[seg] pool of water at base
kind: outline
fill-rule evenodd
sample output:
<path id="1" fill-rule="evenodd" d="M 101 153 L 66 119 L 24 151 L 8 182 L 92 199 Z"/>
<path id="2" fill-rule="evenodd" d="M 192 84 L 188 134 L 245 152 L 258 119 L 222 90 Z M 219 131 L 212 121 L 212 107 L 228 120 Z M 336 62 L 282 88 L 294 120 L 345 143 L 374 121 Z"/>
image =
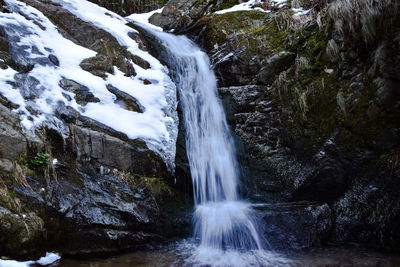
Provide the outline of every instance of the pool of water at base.
<path id="1" fill-rule="evenodd" d="M 62 258 L 56 266 L 61 267 L 67 267 L 71 266 L 82 267 L 109 267 L 113 266 L 124 267 L 133 266 L 138 267 L 195 266 L 207 267 L 210 266 L 259 266 L 263 267 L 278 266 L 283 266 L 298 267 L 302 266 L 313 267 L 329 267 L 354 266 L 373 267 L 377 266 L 388 267 L 395 267 L 400 266 L 400 254 L 390 254 L 357 247 L 332 246 L 320 248 L 314 248 L 300 251 L 282 252 L 269 252 L 265 255 L 265 259 L 258 262 L 252 262 L 252 256 L 247 253 L 223 253 L 224 255 L 206 252 L 210 259 L 204 261 L 195 259 L 198 257 L 205 257 L 200 253 L 198 248 L 188 242 L 184 241 L 178 243 L 172 244 L 156 250 L 140 251 L 125 254 L 106 258 L 94 258 L 82 259 Z"/>

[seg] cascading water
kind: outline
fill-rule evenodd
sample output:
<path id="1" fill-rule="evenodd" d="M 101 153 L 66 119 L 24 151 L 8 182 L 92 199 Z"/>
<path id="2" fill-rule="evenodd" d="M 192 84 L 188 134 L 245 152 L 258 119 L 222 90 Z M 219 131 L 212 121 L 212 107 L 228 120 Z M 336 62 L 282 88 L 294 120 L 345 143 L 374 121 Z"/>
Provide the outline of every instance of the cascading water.
<path id="1" fill-rule="evenodd" d="M 250 263 L 247 259 L 240 261 L 234 260 L 228 263 L 226 258 L 217 262 L 215 257 L 220 257 L 228 251 L 248 255 L 249 251 L 255 252 L 259 255 L 264 253 L 263 243 L 250 216 L 251 210 L 249 204 L 240 201 L 237 190 L 238 184 L 237 165 L 233 140 L 228 127 L 222 105 L 217 95 L 217 83 L 207 55 L 189 39 L 183 36 L 177 36 L 159 31 L 140 25 L 146 32 L 154 37 L 162 46 L 162 60 L 168 65 L 179 92 L 180 100 L 186 132 L 186 139 L 187 153 L 193 182 L 195 207 L 194 218 L 194 236 L 199 239 L 200 244 L 195 261 L 201 264 L 234 266 L 232 265 L 246 265 Z M 257 261 L 251 264 L 263 265 L 266 257 L 259 257 Z"/>

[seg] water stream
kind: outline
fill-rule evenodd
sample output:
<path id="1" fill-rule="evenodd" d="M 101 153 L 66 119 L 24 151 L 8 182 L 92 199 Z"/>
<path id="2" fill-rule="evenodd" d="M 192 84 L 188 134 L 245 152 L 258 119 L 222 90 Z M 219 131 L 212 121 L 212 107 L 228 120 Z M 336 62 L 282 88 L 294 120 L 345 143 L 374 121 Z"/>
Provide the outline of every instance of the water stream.
<path id="1" fill-rule="evenodd" d="M 222 105 L 217 94 L 217 81 L 208 57 L 197 45 L 184 36 L 177 36 L 141 26 L 159 41 L 164 49 L 163 60 L 169 67 L 174 80 L 179 91 L 180 102 L 186 134 L 186 150 L 190 166 L 193 187 L 195 207 L 194 218 L 194 237 L 198 240 L 199 245 L 193 261 L 203 264 L 215 263 L 215 259 L 219 258 L 225 261 L 233 256 L 247 259 L 250 254 L 254 263 L 259 264 L 265 260 L 265 241 L 258 234 L 256 223 L 252 220 L 250 204 L 240 200 L 238 192 L 238 179 L 237 164 L 233 139 L 230 133 Z"/>

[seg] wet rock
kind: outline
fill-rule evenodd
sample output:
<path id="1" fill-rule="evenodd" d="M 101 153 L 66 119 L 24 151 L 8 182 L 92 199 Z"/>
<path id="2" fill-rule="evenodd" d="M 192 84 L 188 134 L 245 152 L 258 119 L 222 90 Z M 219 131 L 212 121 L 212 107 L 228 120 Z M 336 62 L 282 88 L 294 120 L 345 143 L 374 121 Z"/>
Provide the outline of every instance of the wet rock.
<path id="1" fill-rule="evenodd" d="M 263 219 L 264 224 L 264 236 L 272 248 L 280 250 L 293 249 L 301 249 L 320 245 L 327 241 L 332 222 L 331 221 L 331 211 L 328 205 L 324 204 L 305 202 L 288 202 L 290 203 L 268 204 L 259 205 L 255 206 L 257 216 Z"/>
<path id="2" fill-rule="evenodd" d="M 224 87 L 218 89 L 219 94 L 227 101 L 229 102 L 229 107 L 233 114 L 249 112 L 255 111 L 256 107 L 256 102 L 260 95 L 263 90 L 267 90 L 265 87 L 253 85 L 248 86 Z"/>
<path id="3" fill-rule="evenodd" d="M 75 169 L 60 163 L 56 169 L 57 181 L 52 180 L 47 186 L 44 181 L 34 176 L 27 178 L 31 188 L 19 186 L 13 188 L 17 194 L 23 196 L 29 200 L 31 208 L 40 210 L 46 224 L 49 235 L 44 240 L 56 250 L 73 254 L 108 252 L 113 252 L 125 249 L 142 248 L 147 245 L 164 242 L 165 237 L 176 235 L 176 226 L 183 230 L 190 224 L 190 220 L 186 221 L 179 217 L 186 213 L 181 195 L 169 186 L 163 182 L 161 178 L 148 178 L 114 170 L 108 174 L 102 174 L 90 165 L 83 166 Z M 82 240 L 91 240 L 91 242 L 82 242 Z M 62 238 L 63 242 L 58 242 Z"/>
<path id="4" fill-rule="evenodd" d="M 22 33 L 26 35 L 32 34 L 29 29 L 18 25 L 12 24 L 7 24 L 1 28 L 10 45 L 9 48 L 10 56 L 12 60 L 14 65 L 18 71 L 26 73 L 32 69 L 35 64 L 46 65 L 53 65 L 49 58 L 40 52 L 36 46 L 29 47 L 20 44 L 21 36 L 16 32 Z M 15 29 L 18 28 L 18 31 Z"/>
<path id="5" fill-rule="evenodd" d="M 387 173 L 381 165 L 380 170 L 374 170 L 375 167 L 369 168 L 368 173 L 363 174 L 364 179 L 353 183 L 348 191 L 339 198 L 333 205 L 333 210 L 335 214 L 333 231 L 330 238 L 338 242 L 361 242 L 373 246 L 380 246 L 393 251 L 398 251 L 400 234 L 398 226 L 400 218 L 400 202 L 397 195 L 399 187 L 395 177 L 399 175 L 399 168 L 392 169 L 392 173 Z"/>
<path id="6" fill-rule="evenodd" d="M 44 227 L 43 220 L 33 213 L 25 214 L 18 214 L 14 213 L 7 209 L 0 206 L 0 248 L 2 255 L 21 255 L 33 249 L 28 247 L 33 245 L 37 238 L 43 235 Z"/>
<path id="7" fill-rule="evenodd" d="M 64 102 L 59 102 L 55 110 L 55 114 L 57 118 L 59 118 L 66 123 L 75 123 L 78 118 L 80 117 L 80 113 L 69 106 L 66 106 Z M 70 97 L 67 95 L 66 95 L 66 96 Z"/>
<path id="8" fill-rule="evenodd" d="M 16 198 L 14 192 L 11 192 L 4 184 L 1 177 L 0 179 L 0 254 L 3 255 L 20 255 L 29 253 L 34 250 L 33 246 L 38 243 L 36 241 L 44 236 L 44 221 L 33 212 L 23 208 L 20 200 Z"/>
<path id="9" fill-rule="evenodd" d="M 11 58 L 9 52 L 9 44 L 8 40 L 4 37 L 4 31 L 0 30 L 0 68 L 5 69 L 6 69 L 11 62 Z"/>

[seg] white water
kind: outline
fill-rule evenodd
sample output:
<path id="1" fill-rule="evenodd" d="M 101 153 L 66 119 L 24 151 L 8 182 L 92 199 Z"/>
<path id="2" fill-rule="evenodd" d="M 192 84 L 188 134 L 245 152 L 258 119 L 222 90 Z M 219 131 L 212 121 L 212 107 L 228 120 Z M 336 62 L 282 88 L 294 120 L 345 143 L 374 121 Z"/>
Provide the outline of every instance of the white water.
<path id="1" fill-rule="evenodd" d="M 217 82 L 207 55 L 191 41 L 183 36 L 177 36 L 158 31 L 141 25 L 146 31 L 161 41 L 163 47 L 162 58 L 169 65 L 173 78 L 178 88 L 186 133 L 186 147 L 193 183 L 195 207 L 194 218 L 194 235 L 200 244 L 190 259 L 192 264 L 219 266 L 260 266 L 270 262 L 272 253 L 264 252 L 264 243 L 258 234 L 256 226 L 250 215 L 252 211 L 248 203 L 240 201 L 237 190 L 238 186 L 238 180 L 237 165 L 233 140 L 228 127 L 222 105 L 217 95 Z"/>

